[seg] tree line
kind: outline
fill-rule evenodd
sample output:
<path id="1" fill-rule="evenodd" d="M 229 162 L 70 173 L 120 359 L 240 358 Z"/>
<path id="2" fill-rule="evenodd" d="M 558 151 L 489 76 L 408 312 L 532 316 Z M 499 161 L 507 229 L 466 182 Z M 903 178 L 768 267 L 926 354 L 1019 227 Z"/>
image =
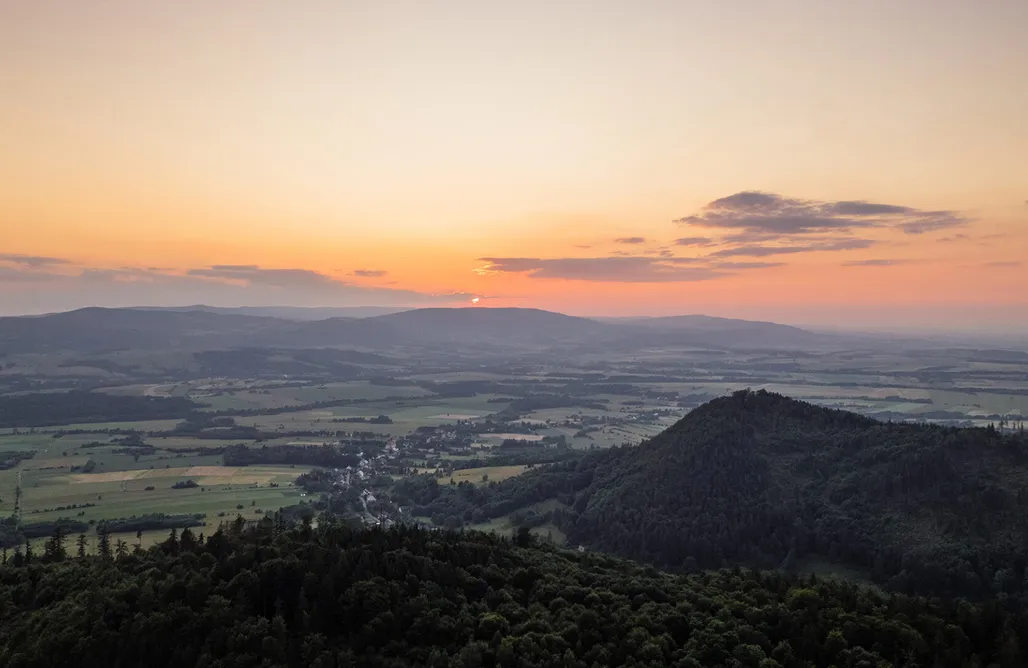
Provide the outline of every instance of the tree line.
<path id="1" fill-rule="evenodd" d="M 766 668 L 925 666 L 1018 668 L 1026 663 L 1028 616 L 997 603 L 937 602 L 918 597 L 882 594 L 839 581 L 739 568 L 676 577 L 602 554 L 581 554 L 537 544 L 525 530 L 510 540 L 483 533 L 426 531 L 411 527 L 359 530 L 322 516 L 315 527 L 307 516 L 291 527 L 280 515 L 248 527 L 241 518 L 206 537 L 186 528 L 147 550 L 108 538 L 96 547 L 55 537 L 40 554 L 21 554 L 0 566 L 1 664 L 15 668 L 91 665 L 204 666 L 211 668 L 280 666 L 398 668 L 406 666 L 556 668 L 702 666 Z"/>

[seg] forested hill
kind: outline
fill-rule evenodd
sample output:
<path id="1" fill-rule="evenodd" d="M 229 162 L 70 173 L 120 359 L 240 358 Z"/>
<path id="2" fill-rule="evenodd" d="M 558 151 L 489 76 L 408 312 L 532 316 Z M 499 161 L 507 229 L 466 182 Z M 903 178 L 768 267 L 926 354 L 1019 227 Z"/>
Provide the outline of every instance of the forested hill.
<path id="1" fill-rule="evenodd" d="M 992 429 L 961 429 L 924 425 L 882 423 L 847 412 L 822 408 L 772 393 L 745 391 L 707 403 L 644 445 L 599 456 L 583 465 L 591 468 L 591 480 L 574 498 L 574 510 L 560 519 L 572 541 L 671 568 L 714 567 L 735 563 L 790 567 L 795 558 L 818 554 L 824 560 L 863 566 L 894 589 L 980 595 L 989 591 L 1028 594 L 1025 566 L 1028 555 L 1028 441 L 1023 434 L 1005 436 Z"/>
<path id="2" fill-rule="evenodd" d="M 513 542 L 483 533 L 428 532 L 412 528 L 358 531 L 324 520 L 317 526 L 286 530 L 270 519 L 245 532 L 241 522 L 203 539 L 186 530 L 146 552 L 73 556 L 55 540 L 25 565 L 23 555 L 0 567 L 0 665 L 13 668 L 91 666 L 243 668 L 299 666 L 316 668 L 483 667 L 553 668 L 722 666 L 760 668 L 924 666 L 1016 668 L 1026 664 L 1028 618 L 994 603 L 942 605 L 903 596 L 884 597 L 854 585 L 743 569 L 674 577 L 609 557 L 536 546 L 526 531 Z"/>
<path id="3" fill-rule="evenodd" d="M 464 518 L 478 523 L 508 514 L 526 527 L 552 522 L 574 543 L 679 571 L 737 565 L 791 570 L 816 560 L 820 566 L 856 568 L 893 591 L 977 597 L 994 594 L 1028 599 L 1028 439 L 1024 434 L 1002 434 L 993 429 L 960 429 L 926 425 L 882 423 L 853 413 L 827 409 L 771 393 L 746 391 L 712 401 L 696 409 L 666 431 L 639 446 L 596 452 L 574 461 L 544 466 L 489 487 L 439 484 L 432 475 L 397 482 L 394 493 L 401 504 L 414 506 L 416 513 L 459 525 Z"/>

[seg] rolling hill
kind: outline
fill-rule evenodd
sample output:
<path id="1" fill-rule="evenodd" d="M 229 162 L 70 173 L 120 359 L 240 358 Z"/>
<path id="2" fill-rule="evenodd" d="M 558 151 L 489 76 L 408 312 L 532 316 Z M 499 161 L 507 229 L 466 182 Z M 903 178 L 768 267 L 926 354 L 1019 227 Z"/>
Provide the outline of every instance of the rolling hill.
<path id="1" fill-rule="evenodd" d="M 843 340 L 782 325 L 696 316 L 625 321 L 597 320 L 534 309 L 518 308 L 425 308 L 361 317 L 310 318 L 330 311 L 311 311 L 234 310 L 193 307 L 180 309 L 90 308 L 42 316 L 0 318 L 0 354 L 36 353 L 64 351 L 90 353 L 124 350 L 195 350 L 244 347 L 294 348 L 348 346 L 375 350 L 393 347 L 473 348 L 514 349 L 527 347 L 610 346 L 619 350 L 669 345 L 685 345 L 718 348 L 783 348 L 804 349 Z M 271 312 L 285 317 L 269 317 Z"/>
<path id="2" fill-rule="evenodd" d="M 519 511 L 534 526 L 551 521 L 572 543 L 677 570 L 743 565 L 790 570 L 801 561 L 816 561 L 859 571 L 895 590 L 979 596 L 988 593 L 1028 594 L 1028 438 L 1023 434 L 1002 434 L 992 429 L 963 429 L 904 423 L 885 423 L 849 412 L 828 409 L 763 391 L 743 391 L 703 404 L 667 430 L 638 446 L 597 452 L 575 461 L 543 467 L 475 493 L 443 485 L 420 494 L 421 514 L 450 516 L 470 510 L 487 520 Z M 545 516 L 527 514 L 535 503 L 556 499 L 560 506 Z"/>
<path id="3" fill-rule="evenodd" d="M 689 342 L 694 340 L 702 344 L 717 342 L 723 347 L 792 348 L 800 346 L 820 346 L 839 341 L 842 337 L 812 332 L 797 327 L 770 322 L 755 321 L 698 315 L 673 316 L 641 318 L 609 319 L 604 321 L 652 334 L 659 333 L 666 335 L 662 338 L 669 342 Z"/>
<path id="4" fill-rule="evenodd" d="M 220 314 L 203 311 L 154 311 L 91 307 L 73 311 L 40 316 L 0 317 L 0 353 L 10 354 L 70 351 L 86 353 L 128 349 L 200 348 L 226 345 L 271 329 L 280 332 L 287 331 L 292 324 L 279 320 L 252 316 Z"/>
<path id="5" fill-rule="evenodd" d="M 194 311 L 202 311 L 210 313 L 230 315 L 245 315 L 303 321 L 325 320 L 331 318 L 364 318 L 401 312 L 409 309 L 401 307 L 369 306 L 335 307 L 313 307 L 279 306 L 261 307 L 257 306 L 219 307 L 203 305 L 193 305 L 180 307 L 155 307 L 151 306 L 135 307 L 135 310 L 187 312 Z"/>
<path id="6" fill-rule="evenodd" d="M 925 425 L 881 423 L 855 414 L 815 406 L 770 393 L 746 391 L 709 402 L 642 446 L 599 457 L 590 483 L 574 500 L 575 513 L 564 521 L 570 539 L 603 550 L 679 569 L 687 563 L 709 568 L 738 563 L 769 567 L 806 555 L 862 567 L 900 588 L 959 591 L 973 595 L 992 588 L 998 571 L 1013 569 L 1008 576 L 1021 581 L 1028 550 L 1028 439 L 984 429 L 957 429 Z"/>

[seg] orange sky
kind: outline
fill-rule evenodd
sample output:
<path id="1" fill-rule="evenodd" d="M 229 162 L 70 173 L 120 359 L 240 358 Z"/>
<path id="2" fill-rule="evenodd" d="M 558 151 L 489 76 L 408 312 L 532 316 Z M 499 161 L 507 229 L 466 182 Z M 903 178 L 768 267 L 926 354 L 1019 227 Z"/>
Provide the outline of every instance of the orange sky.
<path id="1" fill-rule="evenodd" d="M 873 321 L 1000 328 L 1028 323 L 1028 86 L 1024 86 L 1028 5 L 1023 0 L 830 2 L 807 0 L 710 2 L 681 0 L 484 3 L 470 0 L 283 3 L 259 0 L 57 3 L 15 0 L 0 6 L 0 314 L 47 311 L 93 304 L 450 304 L 482 295 L 484 304 L 534 306 L 585 314 L 695 313 L 852 325 Z"/>

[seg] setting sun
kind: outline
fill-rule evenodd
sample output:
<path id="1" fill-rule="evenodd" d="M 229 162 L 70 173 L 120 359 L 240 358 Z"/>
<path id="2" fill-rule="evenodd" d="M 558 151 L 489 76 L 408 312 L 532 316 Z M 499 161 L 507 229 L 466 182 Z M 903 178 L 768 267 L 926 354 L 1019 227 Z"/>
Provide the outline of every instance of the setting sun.
<path id="1" fill-rule="evenodd" d="M 104 3 L 66 3 L 55 13 L 44 3 L 5 3 L 0 11 L 0 75 L 6 86 L 0 117 L 6 140 L 0 165 L 0 316 L 95 305 L 457 306 L 486 293 L 491 305 L 544 308 L 579 315 L 635 316 L 693 313 L 835 326 L 866 322 L 998 328 L 1028 324 L 1023 257 L 1028 257 L 1023 66 L 1028 60 L 1028 3 L 952 3 L 927 21 L 915 2 L 695 3 L 513 3 L 309 2 L 301 12 L 288 3 L 146 3 L 116 0 Z M 911 58 L 910 35 L 919 35 L 917 57 Z"/>

